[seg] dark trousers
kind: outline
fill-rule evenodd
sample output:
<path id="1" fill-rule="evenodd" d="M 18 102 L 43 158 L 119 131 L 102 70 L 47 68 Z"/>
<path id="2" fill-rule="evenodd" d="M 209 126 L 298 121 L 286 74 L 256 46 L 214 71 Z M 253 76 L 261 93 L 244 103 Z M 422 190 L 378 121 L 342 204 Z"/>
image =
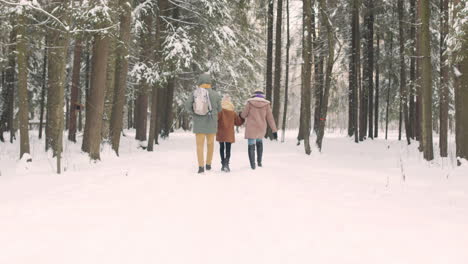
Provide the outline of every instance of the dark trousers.
<path id="1" fill-rule="evenodd" d="M 229 160 L 231 155 L 231 144 L 233 143 L 227 142 L 219 142 L 220 146 L 220 153 L 221 159 L 222 161 L 227 160 Z"/>

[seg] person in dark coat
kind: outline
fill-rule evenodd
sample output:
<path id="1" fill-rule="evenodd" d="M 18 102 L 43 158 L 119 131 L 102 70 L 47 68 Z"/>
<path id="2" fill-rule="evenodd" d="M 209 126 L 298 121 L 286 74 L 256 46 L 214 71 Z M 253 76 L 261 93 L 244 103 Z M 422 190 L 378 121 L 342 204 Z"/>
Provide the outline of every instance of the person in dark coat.
<path id="1" fill-rule="evenodd" d="M 231 154 L 231 144 L 235 142 L 235 135 L 234 126 L 241 126 L 243 123 L 243 121 L 235 111 L 235 107 L 231 101 L 231 97 L 229 95 L 225 95 L 221 103 L 222 107 L 222 111 L 218 115 L 218 130 L 216 138 L 220 145 L 220 152 L 222 167 L 222 171 L 230 172 L 230 168 L 229 166 Z"/>

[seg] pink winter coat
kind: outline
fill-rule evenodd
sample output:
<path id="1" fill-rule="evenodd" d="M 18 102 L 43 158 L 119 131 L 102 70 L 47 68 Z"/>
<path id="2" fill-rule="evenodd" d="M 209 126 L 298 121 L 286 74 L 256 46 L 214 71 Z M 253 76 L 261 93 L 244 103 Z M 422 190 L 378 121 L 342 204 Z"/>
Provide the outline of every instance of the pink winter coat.
<path id="1" fill-rule="evenodd" d="M 269 101 L 265 99 L 256 97 L 251 99 L 247 100 L 245 107 L 242 113 L 241 112 L 241 117 L 245 119 L 245 127 L 246 125 L 245 134 L 245 139 L 260 139 L 264 137 L 266 133 L 268 123 L 273 132 L 277 132 L 276 124 L 275 123 Z"/>

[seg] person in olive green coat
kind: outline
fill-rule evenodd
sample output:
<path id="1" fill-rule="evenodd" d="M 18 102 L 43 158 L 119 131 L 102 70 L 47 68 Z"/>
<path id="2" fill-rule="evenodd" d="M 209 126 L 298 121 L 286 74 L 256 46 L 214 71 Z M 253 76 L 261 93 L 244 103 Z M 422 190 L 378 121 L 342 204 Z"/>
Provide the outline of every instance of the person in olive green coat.
<path id="1" fill-rule="evenodd" d="M 211 113 L 204 115 L 199 115 L 195 114 L 193 109 L 194 97 L 195 96 L 191 95 L 185 104 L 185 110 L 192 115 L 193 125 L 193 132 L 196 136 L 197 154 L 199 168 L 198 173 L 202 173 L 206 170 L 211 170 L 214 147 L 214 140 L 217 132 L 218 120 L 218 113 L 222 111 L 221 102 L 221 98 L 218 93 L 211 89 L 211 78 L 209 74 L 205 73 L 199 76 L 199 78 L 197 83 L 199 87 L 204 88 L 208 90 L 209 98 L 211 105 Z M 207 151 L 206 164 L 204 158 L 204 143 L 206 138 L 207 144 Z"/>

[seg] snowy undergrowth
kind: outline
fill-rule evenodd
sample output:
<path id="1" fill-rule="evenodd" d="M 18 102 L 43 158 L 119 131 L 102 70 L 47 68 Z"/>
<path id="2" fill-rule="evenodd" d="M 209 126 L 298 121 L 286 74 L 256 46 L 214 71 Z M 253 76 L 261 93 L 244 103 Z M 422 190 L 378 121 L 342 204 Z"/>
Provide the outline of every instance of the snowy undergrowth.
<path id="1" fill-rule="evenodd" d="M 415 144 L 408 147 L 391 135 L 392 140 L 371 140 L 357 145 L 341 135 L 327 135 L 323 153 L 314 152 L 309 157 L 295 143 L 295 132 L 288 133 L 286 143 L 265 142 L 264 167 L 253 171 L 249 168 L 246 142 L 237 134 L 238 143 L 234 143 L 230 174 L 220 172 L 219 156 L 215 145 L 214 171 L 201 175 L 196 174 L 195 138 L 189 133 L 176 133 L 156 147 L 156 152 L 149 153 L 139 148 L 130 131 L 121 144 L 121 154 L 118 158 L 108 146 L 104 147 L 101 162 L 90 162 L 86 155 L 80 152 L 80 144 L 66 143 L 64 157 L 65 172 L 61 175 L 54 174 L 55 160 L 44 152 L 42 143 L 32 137 L 32 164 L 17 160 L 18 145 L 0 144 L 0 162 L 2 173 L 0 180 L 0 263 L 100 263 L 204 263 L 267 263 L 271 264 L 332 263 L 438 263 L 463 264 L 468 262 L 468 166 L 454 167 L 454 157 L 427 162 L 422 159 Z"/>

